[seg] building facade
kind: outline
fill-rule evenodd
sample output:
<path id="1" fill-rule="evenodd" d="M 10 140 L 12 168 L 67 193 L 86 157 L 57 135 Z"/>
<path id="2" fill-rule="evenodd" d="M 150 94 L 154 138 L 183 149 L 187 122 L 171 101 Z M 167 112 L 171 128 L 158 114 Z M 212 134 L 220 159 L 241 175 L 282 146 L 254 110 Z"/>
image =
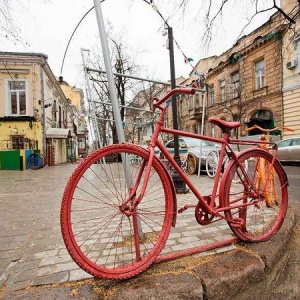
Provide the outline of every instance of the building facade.
<path id="1" fill-rule="evenodd" d="M 0 96 L 2 100 L 0 106 L 0 151 L 1 169 L 26 169 L 26 160 L 29 155 L 34 152 L 40 153 L 46 156 L 48 165 L 53 165 L 64 163 L 68 160 L 67 153 L 67 149 L 68 139 L 74 134 L 73 127 L 73 120 L 74 112 L 71 108 L 50 67 L 47 62 L 47 55 L 36 53 L 22 53 L 0 52 Z M 10 163 L 6 164 L 8 156 Z"/>
<path id="2" fill-rule="evenodd" d="M 294 129 L 294 132 L 288 131 L 283 132 L 285 137 L 292 136 L 300 136 L 300 120 L 299 122 L 300 108 L 299 102 L 300 94 L 300 29 L 299 2 L 294 0 L 281 0 L 281 8 L 290 16 L 294 19 L 295 23 L 290 25 L 290 29 L 286 33 L 283 38 L 282 53 L 282 62 L 283 88 L 282 86 L 284 108 L 283 113 L 283 124 L 288 127 Z"/>
<path id="3" fill-rule="evenodd" d="M 74 86 L 70 86 L 67 82 L 63 80 L 62 76 L 60 76 L 58 82 L 69 103 L 69 105 L 73 111 L 73 130 L 75 134 L 69 141 L 68 150 L 68 155 L 75 158 L 79 157 L 84 158 L 88 153 L 88 135 L 86 117 L 86 113 L 83 90 Z"/>
<path id="4" fill-rule="evenodd" d="M 279 126 L 286 126 L 291 128 L 295 131 L 276 131 L 271 140 L 276 141 L 283 137 L 300 134 L 300 124 L 299 120 L 300 108 L 298 99 L 300 91 L 300 48 L 299 7 L 298 1 L 282 0 L 281 9 L 292 19 L 294 23 L 279 12 L 272 15 L 268 21 L 254 31 L 238 40 L 234 46 L 219 56 L 214 56 L 202 59 L 198 62 L 186 80 L 180 84 L 197 88 L 195 95 L 181 95 L 177 97 L 179 129 L 196 133 L 203 133 L 210 136 L 221 137 L 221 130 L 208 122 L 209 117 L 218 117 L 224 120 L 241 122 L 241 127 L 231 133 L 233 137 L 242 137 L 251 136 L 255 138 L 262 134 L 258 130 L 249 132 L 245 130 L 255 124 L 266 129 L 270 129 Z M 168 128 L 172 126 L 172 113 L 169 112 L 166 120 Z M 204 74 L 206 82 L 203 90 L 201 79 Z"/>
<path id="5" fill-rule="evenodd" d="M 297 134 L 299 126 L 298 116 L 300 107 L 296 103 L 298 93 L 299 77 L 295 61 L 298 61 L 297 52 L 298 40 L 297 35 L 293 34 L 293 43 L 288 47 L 287 40 L 291 40 L 291 31 L 288 23 L 280 13 L 275 13 L 267 22 L 246 36 L 239 39 L 236 44 L 221 55 L 201 59 L 190 74 L 189 78 L 184 81 L 182 85 L 198 88 L 195 95 L 180 95 L 177 101 L 178 109 L 179 129 L 186 131 L 217 137 L 221 137 L 221 130 L 208 122 L 209 117 L 218 117 L 224 120 L 241 122 L 241 127 L 231 133 L 233 137 L 243 137 L 251 135 L 257 136 L 262 133 L 258 131 L 247 132 L 246 129 L 256 124 L 264 128 L 269 129 L 279 126 L 288 126 L 295 129 L 294 133 L 288 131 L 276 132 L 273 138 L 274 142 L 287 134 Z M 293 68 L 284 67 L 290 63 L 291 57 L 295 57 Z M 296 3 L 288 8 L 292 11 L 299 11 Z M 172 120 L 169 113 L 167 126 L 171 126 Z M 200 81 L 205 75 L 205 85 Z"/>
<path id="6" fill-rule="evenodd" d="M 216 116 L 224 120 L 231 121 L 240 121 L 242 125 L 238 132 L 233 132 L 233 136 L 240 136 L 262 134 L 257 131 L 246 133 L 245 129 L 251 127 L 255 124 L 264 128 L 272 128 L 283 125 L 283 106 L 281 86 L 282 60 L 281 54 L 282 46 L 282 38 L 285 32 L 285 26 L 278 24 L 278 14 L 274 14 L 269 21 L 248 35 L 238 40 L 234 46 L 220 56 L 215 59 L 207 73 L 207 111 L 206 118 Z M 206 134 L 213 136 L 221 136 L 220 130 L 210 123 L 206 122 Z"/>

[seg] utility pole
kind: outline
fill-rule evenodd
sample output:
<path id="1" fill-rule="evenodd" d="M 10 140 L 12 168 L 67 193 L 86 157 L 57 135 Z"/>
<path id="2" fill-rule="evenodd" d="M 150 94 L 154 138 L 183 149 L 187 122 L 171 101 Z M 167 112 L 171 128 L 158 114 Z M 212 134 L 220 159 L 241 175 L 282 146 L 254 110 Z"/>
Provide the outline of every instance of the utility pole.
<path id="1" fill-rule="evenodd" d="M 172 89 L 176 88 L 176 82 L 175 71 L 174 60 L 173 37 L 173 32 L 172 27 L 171 27 L 167 25 L 168 33 L 170 64 L 171 87 Z M 177 193 L 186 193 L 190 190 L 187 188 L 185 183 L 181 177 L 174 168 L 172 172 L 172 177 L 176 190 Z M 177 107 L 177 102 L 176 95 L 172 95 L 172 107 L 173 125 L 173 129 L 178 130 Z M 179 166 L 181 166 L 181 162 L 179 152 L 179 146 L 178 135 L 174 135 L 174 159 Z"/>

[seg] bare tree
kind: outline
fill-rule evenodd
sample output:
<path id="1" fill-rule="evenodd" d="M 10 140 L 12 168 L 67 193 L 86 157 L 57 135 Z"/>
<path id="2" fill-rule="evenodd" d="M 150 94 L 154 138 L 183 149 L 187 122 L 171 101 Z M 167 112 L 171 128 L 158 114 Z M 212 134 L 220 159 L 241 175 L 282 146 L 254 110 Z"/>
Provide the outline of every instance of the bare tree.
<path id="1" fill-rule="evenodd" d="M 300 0 L 298 0 L 295 7 L 290 11 L 284 11 L 278 4 L 279 0 L 268 0 L 264 1 L 256 0 L 245 0 L 241 1 L 233 0 L 206 0 L 199 2 L 199 6 L 195 6 L 195 2 L 192 0 L 174 0 L 172 4 L 174 8 L 168 20 L 171 20 L 177 14 L 181 14 L 183 21 L 185 12 L 192 9 L 197 11 L 195 19 L 195 22 L 202 26 L 202 41 L 201 45 L 208 49 L 211 42 L 215 34 L 224 23 L 224 17 L 230 12 L 231 14 L 238 13 L 244 16 L 245 24 L 240 24 L 241 28 L 236 39 L 237 40 L 244 34 L 246 30 L 254 21 L 256 16 L 270 12 L 274 13 L 278 11 L 283 17 L 283 21 L 287 23 L 294 24 L 296 19 L 299 14 Z M 163 6 L 163 0 L 157 0 L 158 6 Z"/>
<path id="2" fill-rule="evenodd" d="M 13 17 L 13 14 L 14 10 L 18 9 L 20 11 L 25 10 L 26 8 L 21 0 L 13 0 L 15 1 L 7 0 L 0 0 L 0 36 L 1 36 L 15 43 L 27 44 L 27 42 L 23 40 L 22 35 L 22 31 L 17 22 Z M 46 4 L 50 0 L 43 0 Z"/>
<path id="3" fill-rule="evenodd" d="M 109 92 L 107 79 L 105 73 L 90 72 L 90 77 L 92 84 L 94 95 L 97 95 L 96 108 L 97 122 L 98 122 L 100 133 L 102 139 L 103 145 L 109 144 L 107 133 L 110 131 L 113 143 L 117 143 L 118 139 L 112 109 L 112 100 Z M 121 37 L 117 38 L 113 37 L 111 33 L 109 33 L 109 45 L 111 52 L 111 60 L 114 74 L 115 73 L 130 75 L 135 74 L 139 69 L 133 57 L 129 52 Z M 117 91 L 118 99 L 120 106 L 120 112 L 122 121 L 124 121 L 125 111 L 125 107 L 128 103 L 130 101 L 128 95 L 134 86 L 134 81 L 128 77 L 116 76 L 115 79 L 115 86 Z M 98 54 L 102 52 L 99 50 L 92 60 L 93 60 L 93 66 L 98 70 L 103 69 L 102 57 Z"/>

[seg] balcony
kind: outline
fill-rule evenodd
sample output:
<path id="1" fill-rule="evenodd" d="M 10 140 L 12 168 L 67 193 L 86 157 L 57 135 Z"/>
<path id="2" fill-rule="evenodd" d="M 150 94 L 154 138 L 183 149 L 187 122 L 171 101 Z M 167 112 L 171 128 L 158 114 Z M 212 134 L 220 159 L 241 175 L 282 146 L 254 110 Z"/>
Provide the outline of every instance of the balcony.
<path id="1" fill-rule="evenodd" d="M 202 107 L 198 106 L 200 107 L 194 107 L 193 109 L 189 109 L 189 119 L 192 120 L 201 120 L 202 116 Z"/>

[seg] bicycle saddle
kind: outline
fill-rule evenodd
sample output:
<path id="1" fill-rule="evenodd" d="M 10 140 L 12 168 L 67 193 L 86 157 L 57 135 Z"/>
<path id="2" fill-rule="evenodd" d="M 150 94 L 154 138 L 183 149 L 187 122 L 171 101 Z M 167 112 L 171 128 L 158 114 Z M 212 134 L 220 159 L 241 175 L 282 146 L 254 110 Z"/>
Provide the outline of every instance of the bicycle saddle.
<path id="1" fill-rule="evenodd" d="M 209 122 L 218 126 L 221 128 L 222 132 L 227 132 L 232 129 L 239 127 L 242 124 L 239 122 L 228 122 L 215 117 L 212 117 L 208 119 Z"/>

